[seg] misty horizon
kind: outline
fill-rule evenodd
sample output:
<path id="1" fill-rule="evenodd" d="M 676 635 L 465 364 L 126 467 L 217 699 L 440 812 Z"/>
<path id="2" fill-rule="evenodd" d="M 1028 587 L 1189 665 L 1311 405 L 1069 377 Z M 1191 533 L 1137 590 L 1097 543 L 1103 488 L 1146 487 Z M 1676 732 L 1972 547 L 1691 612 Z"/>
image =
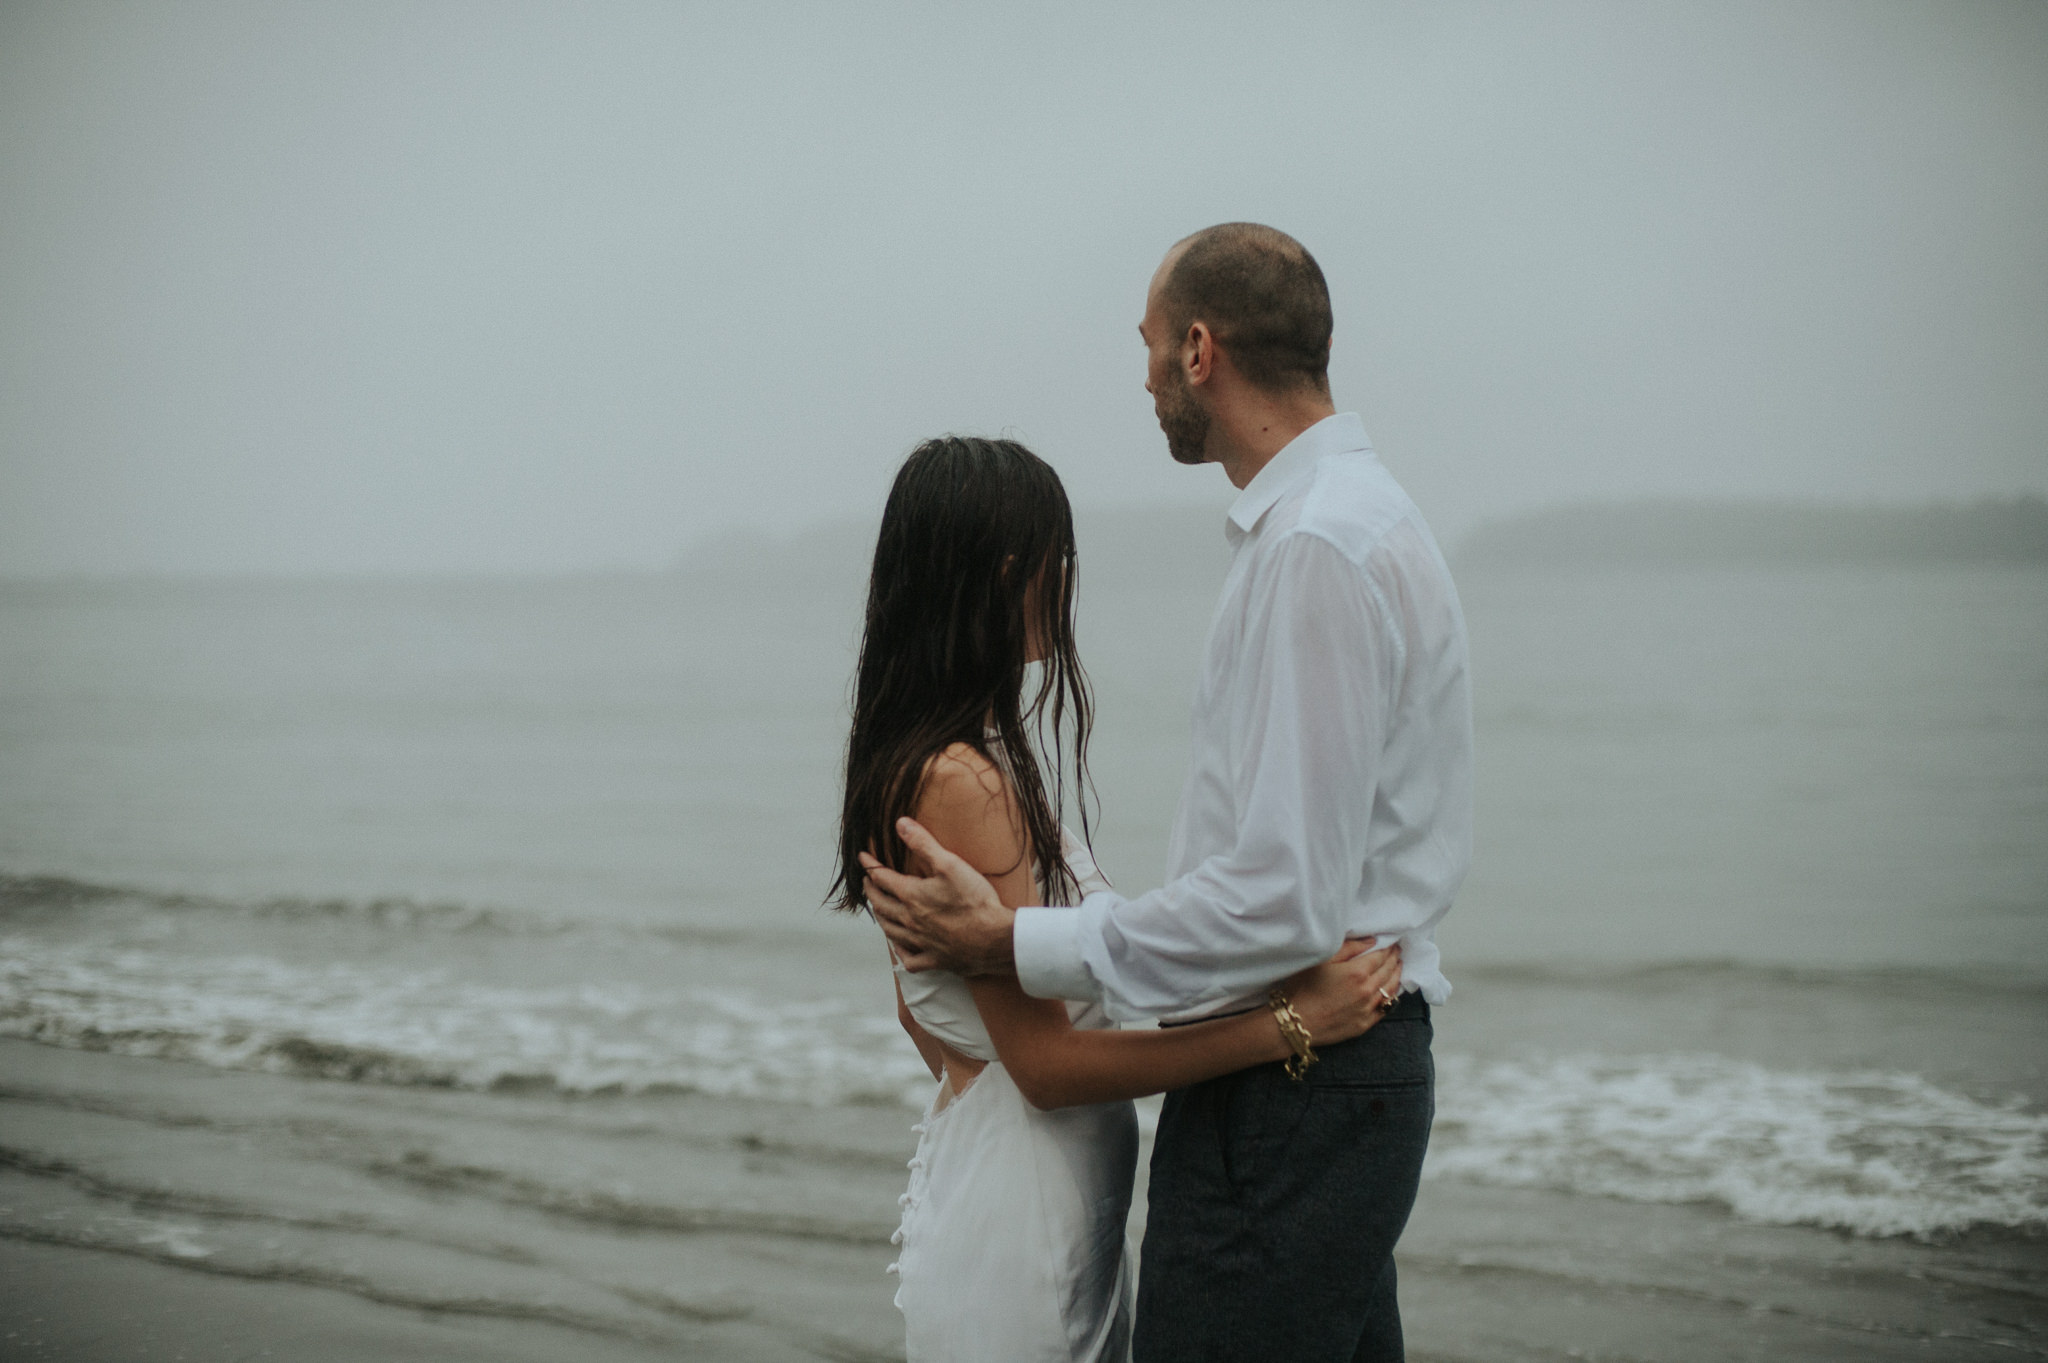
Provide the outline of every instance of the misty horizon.
<path id="1" fill-rule="evenodd" d="M 621 4 L 591 10 L 206 5 L 170 8 L 19 4 L 0 22 L 0 575 L 544 573 L 660 569 L 697 539 L 878 511 L 891 472 L 915 442 L 945 430 L 1016 435 L 1055 464 L 1082 508 L 1224 502 L 1223 478 L 1170 463 L 1145 394 L 1136 325 L 1148 277 L 1168 243 L 1209 222 L 1250 217 L 1293 231 L 1320 258 L 1336 303 L 1333 388 L 1449 544 L 1487 520 L 1583 499 L 1714 498 L 1904 502 L 2014 495 L 2048 488 L 2048 271 L 2037 225 L 2048 218 L 2048 10 L 2028 4 L 1638 10 L 1583 3 L 1480 16 L 1399 3 L 1319 14 L 1318 41 L 1230 8 L 1037 8 L 1027 15 L 904 4 L 781 16 Z M 1208 111 L 1192 138 L 1165 112 L 1192 89 Z"/>
<path id="2" fill-rule="evenodd" d="M 2048 497 L 2027 491 L 2014 496 L 1891 502 L 1695 498 L 1581 501 L 1532 507 L 1482 521 L 1442 546 L 1455 569 L 1552 563 L 1621 567 L 1708 562 L 1790 567 L 1829 563 L 2048 562 Z M 319 583 L 430 581 L 507 582 L 619 577 L 728 578 L 753 573 L 799 582 L 857 567 L 863 573 L 880 513 L 830 516 L 783 527 L 740 526 L 708 531 L 680 543 L 665 564 L 534 570 L 454 570 L 27 573 L 0 574 L 0 583 L 184 582 Z M 1141 574 L 1133 560 L 1149 552 L 1182 564 L 1223 558 L 1226 500 L 1075 507 L 1084 571 L 1107 557 L 1102 546 L 1126 536 L 1137 543 L 1114 547 L 1115 581 Z M 1692 540 L 1733 528 L 1737 540 L 1709 553 Z M 1683 543 L 1659 547 L 1657 538 L 1676 531 Z M 1881 540 L 1904 533 L 1910 542 L 1888 548 Z M 1587 534 L 1613 541 L 1592 547 L 1579 542 Z M 802 560 L 789 557 L 799 545 L 807 549 Z"/>

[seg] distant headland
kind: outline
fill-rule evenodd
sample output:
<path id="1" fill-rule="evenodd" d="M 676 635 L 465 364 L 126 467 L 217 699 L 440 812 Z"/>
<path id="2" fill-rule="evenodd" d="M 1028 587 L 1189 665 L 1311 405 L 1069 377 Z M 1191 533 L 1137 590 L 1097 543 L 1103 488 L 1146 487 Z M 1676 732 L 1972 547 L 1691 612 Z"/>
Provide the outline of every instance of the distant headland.
<path id="1" fill-rule="evenodd" d="M 2009 499 L 1905 506 L 1827 506 L 1761 502 L 1655 501 L 1574 505 L 1543 510 L 1484 524 L 1464 539 L 1453 560 L 1458 567 L 1799 564 L 2048 563 L 2048 500 L 2031 495 Z"/>

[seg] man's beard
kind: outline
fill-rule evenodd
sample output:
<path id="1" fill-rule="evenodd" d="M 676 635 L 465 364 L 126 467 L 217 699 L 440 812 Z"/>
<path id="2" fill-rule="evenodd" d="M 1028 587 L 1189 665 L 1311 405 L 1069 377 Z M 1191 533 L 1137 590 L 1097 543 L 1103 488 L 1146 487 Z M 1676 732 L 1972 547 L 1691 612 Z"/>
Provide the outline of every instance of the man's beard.
<path id="1" fill-rule="evenodd" d="M 1196 400 L 1183 375 L 1174 370 L 1174 378 L 1157 398 L 1155 410 L 1172 458 L 1183 465 L 1197 465 L 1206 461 L 1205 451 L 1206 439 L 1211 423 L 1211 416 Z"/>

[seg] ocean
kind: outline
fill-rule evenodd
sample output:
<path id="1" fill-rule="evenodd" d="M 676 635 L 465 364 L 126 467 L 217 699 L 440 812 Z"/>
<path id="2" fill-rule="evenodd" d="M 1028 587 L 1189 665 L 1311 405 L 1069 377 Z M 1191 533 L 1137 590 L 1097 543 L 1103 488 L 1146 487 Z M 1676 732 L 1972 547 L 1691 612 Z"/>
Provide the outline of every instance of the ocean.
<path id="1" fill-rule="evenodd" d="M 9 582 L 0 601 L 0 1240 L 283 1293 L 311 1290 L 560 1356 L 900 1358 L 885 1262 L 915 1114 L 931 1085 L 897 1023 L 874 926 L 823 910 L 862 575 L 844 534 L 736 547 L 672 574 L 530 580 Z M 1472 636 L 1479 759 L 1478 859 L 1441 936 L 1455 996 L 1437 1014 L 1440 1104 L 1422 1198 L 1402 1254 L 1411 1347 L 1419 1358 L 2048 1356 L 2048 570 L 2030 566 L 1481 568 L 1459 575 Z M 1083 525 L 1082 650 L 1100 697 L 1095 848 L 1120 887 L 1156 884 L 1185 752 L 1188 692 L 1221 565 L 1220 543 L 1162 559 L 1102 517 Z"/>

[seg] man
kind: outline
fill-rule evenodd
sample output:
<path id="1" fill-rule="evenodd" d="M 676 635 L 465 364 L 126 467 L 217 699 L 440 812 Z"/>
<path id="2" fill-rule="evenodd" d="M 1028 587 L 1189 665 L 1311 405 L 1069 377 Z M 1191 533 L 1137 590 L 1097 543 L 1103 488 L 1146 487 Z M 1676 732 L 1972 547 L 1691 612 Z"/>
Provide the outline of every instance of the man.
<path id="1" fill-rule="evenodd" d="M 1269 987 L 1360 937 L 1403 946 L 1402 996 L 1364 1037 L 1324 1048 L 1298 1078 L 1282 1065 L 1258 1067 L 1167 1095 L 1154 1151 L 1136 1322 L 1137 1363 L 1272 1359 L 1300 1363 L 1400 1360 L 1403 1350 L 1392 1252 L 1412 1205 L 1434 1108 L 1429 1009 L 1449 996 L 1433 935 L 1469 865 L 1472 777 L 1466 637 L 1445 561 L 1418 511 L 1374 455 L 1356 415 L 1335 413 L 1328 384 L 1331 308 L 1321 269 L 1298 241 L 1270 227 L 1235 222 L 1178 242 L 1154 274 L 1140 331 L 1149 351 L 1147 387 L 1174 459 L 1219 464 L 1239 491 L 1225 530 L 1235 548 L 1194 701 L 1192 760 L 1171 841 L 1168 884 L 1135 900 L 1097 892 L 1076 908 L 1006 909 L 983 878 L 907 820 L 904 837 L 939 873 L 919 880 L 870 864 L 869 899 L 909 968 L 1014 973 L 1034 996 L 1100 1001 L 1114 1018 L 1178 1022 L 1268 1006 Z"/>

